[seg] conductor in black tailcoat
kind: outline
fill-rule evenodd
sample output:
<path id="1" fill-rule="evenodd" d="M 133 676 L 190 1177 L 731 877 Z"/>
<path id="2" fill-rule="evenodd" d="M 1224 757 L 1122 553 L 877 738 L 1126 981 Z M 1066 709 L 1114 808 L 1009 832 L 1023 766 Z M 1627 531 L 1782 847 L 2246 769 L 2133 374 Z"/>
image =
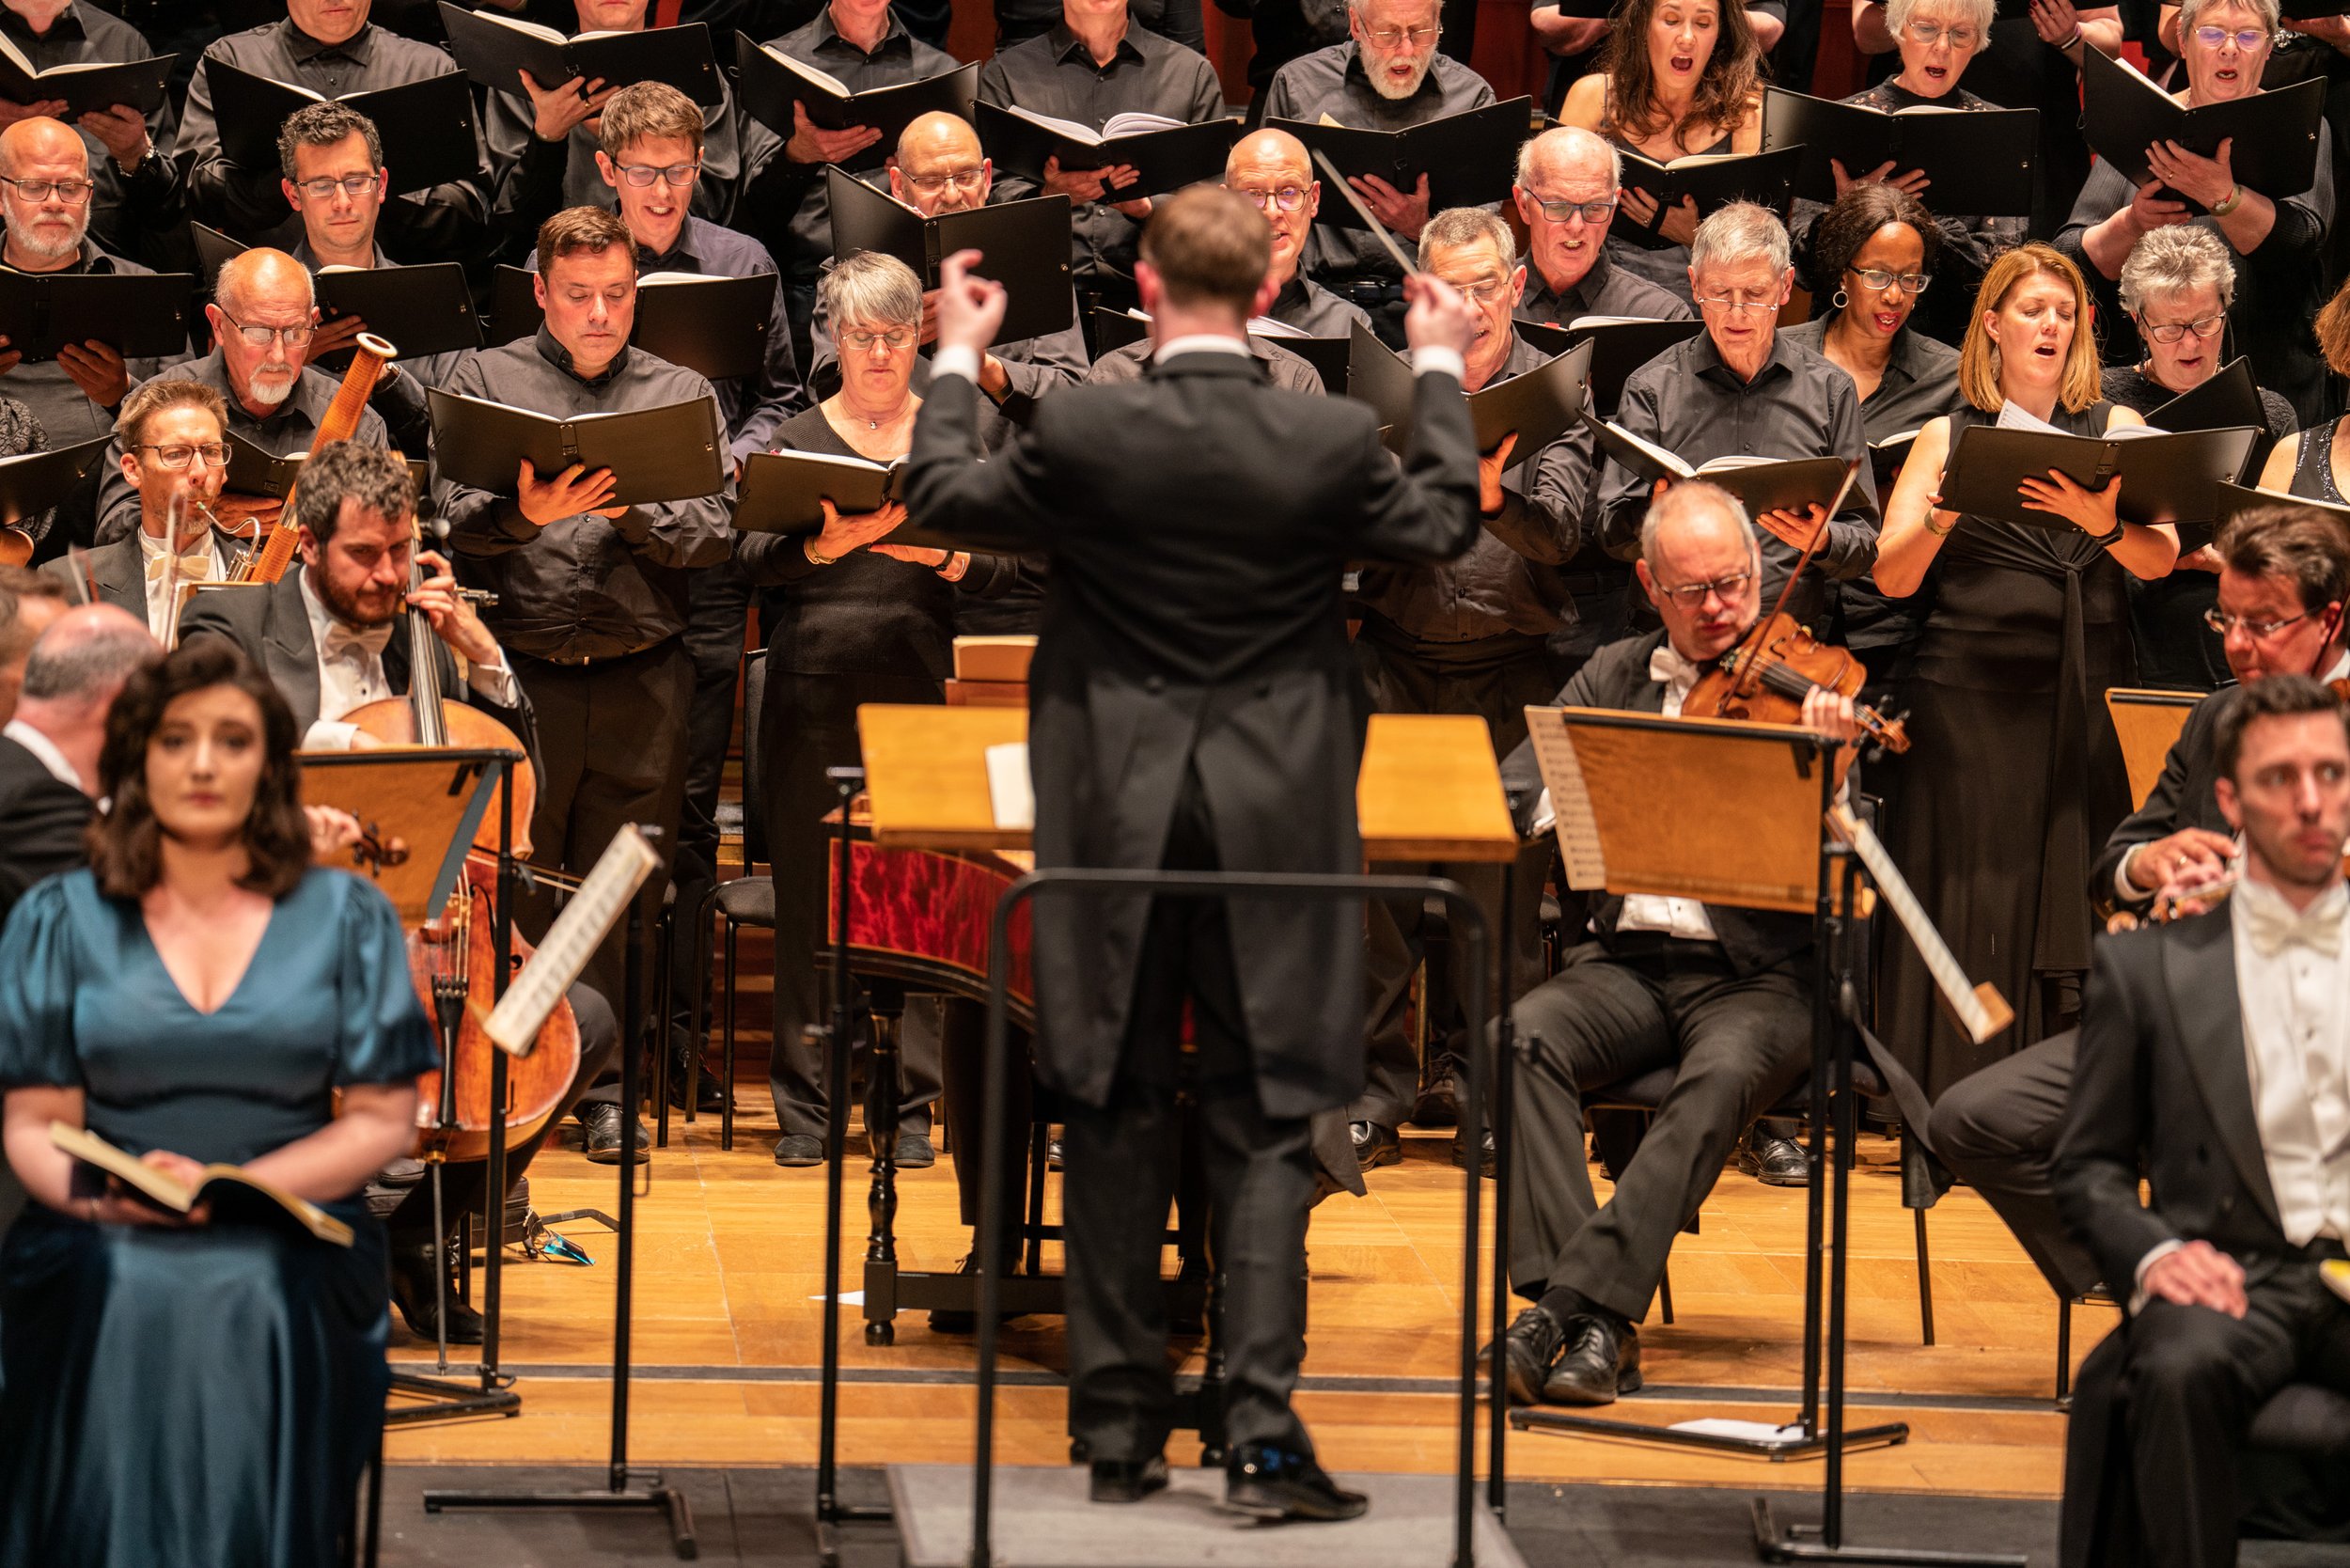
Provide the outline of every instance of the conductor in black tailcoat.
<path id="1" fill-rule="evenodd" d="M 1041 402 L 1031 427 L 987 464 L 974 463 L 978 359 L 1003 317 L 1003 290 L 945 266 L 933 386 L 916 427 L 906 494 L 916 526 L 995 549 L 1052 553 L 1052 577 L 1029 687 L 1039 866 L 1330 873 L 1361 869 L 1354 795 L 1369 706 L 1346 646 L 1340 573 L 1351 560 L 1445 560 L 1469 548 L 1478 531 L 1479 463 L 1459 379 L 1468 321 L 1457 292 L 1416 278 L 1407 327 L 1418 368 L 1411 449 L 1401 467 L 1384 452 L 1366 407 L 1276 390 L 1246 350 L 1245 321 L 1268 304 L 1266 221 L 1241 196 L 1203 187 L 1162 204 L 1144 239 L 1137 277 L 1158 350 L 1151 372 L 1131 384 L 1069 389 Z M 1133 1500 L 1165 1484 L 1163 1448 L 1172 1411 L 1157 1254 L 1174 1175 L 1178 1024 L 1190 997 L 1217 1256 L 1223 1268 L 1230 1508 L 1272 1517 L 1347 1518 L 1365 1503 L 1329 1482 L 1288 1403 L 1305 1344 L 1303 1239 L 1315 1184 L 1307 1119 L 1354 1097 L 1362 1086 L 1360 905 L 1054 896 L 1035 909 L 1040 1073 L 1067 1098 L 1071 1430 L 1091 1460 L 1096 1500 Z"/>

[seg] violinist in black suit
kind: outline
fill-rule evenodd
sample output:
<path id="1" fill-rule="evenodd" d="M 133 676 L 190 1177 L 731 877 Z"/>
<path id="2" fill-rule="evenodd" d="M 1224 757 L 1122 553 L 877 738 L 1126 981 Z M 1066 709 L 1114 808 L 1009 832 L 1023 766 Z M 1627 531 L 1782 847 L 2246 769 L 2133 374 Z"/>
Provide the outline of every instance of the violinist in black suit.
<path id="1" fill-rule="evenodd" d="M 1235 193 L 1196 186 L 1161 204 L 1145 235 L 1137 277 L 1157 350 L 1148 374 L 1126 385 L 1065 389 L 1041 401 L 1029 429 L 983 465 L 974 462 L 979 356 L 1003 318 L 1003 289 L 946 263 L 932 395 L 916 423 L 906 495 L 915 525 L 984 548 L 1051 553 L 1052 575 L 1029 685 L 1036 861 L 1043 867 L 1355 872 L 1361 865 L 1354 796 L 1369 705 L 1347 648 L 1340 574 L 1355 559 L 1449 559 L 1477 538 L 1479 463 L 1460 382 L 1468 318 L 1454 290 L 1415 277 L 1407 326 L 1418 367 L 1413 447 L 1401 467 L 1380 448 L 1374 418 L 1362 405 L 1274 389 L 1246 348 L 1245 321 L 1266 306 L 1270 235 L 1263 215 Z M 1167 1484 L 1162 1450 L 1173 1410 L 1157 1242 L 1174 1184 L 1179 1017 L 1191 999 L 1216 1257 L 1226 1273 L 1228 1507 L 1261 1517 L 1344 1518 L 1366 1506 L 1322 1472 L 1289 1402 L 1305 1344 L 1305 1221 L 1316 1184 L 1308 1121 L 1361 1090 L 1361 906 L 1262 901 L 1050 897 L 1035 909 L 1039 1074 L 1066 1097 L 1070 1427 L 1092 1461 L 1095 1499 L 1130 1502 Z"/>
<path id="2" fill-rule="evenodd" d="M 1520 1051 L 1508 1262 L 1513 1290 L 1530 1300 L 1505 1336 L 1512 1402 L 1601 1404 L 1641 1387 L 1637 1325 L 1660 1281 L 1673 1236 L 1703 1200 L 1748 1122 L 1797 1079 L 1810 1057 L 1812 1026 L 1810 917 L 1709 905 L 1684 899 L 1613 896 L 1592 900 L 1588 933 L 1566 953 L 1559 972 L 1523 997 L 1512 1011 Z M 1742 640 L 1760 617 L 1762 561 L 1759 540 L 1738 501 L 1715 486 L 1692 480 L 1663 491 L 1642 522 L 1637 576 L 1665 628 L 1602 648 L 1556 698 L 1558 704 L 1677 715 L 1695 682 Z M 1604 1207 L 1596 1204 L 1585 1155 L 1583 1094 L 1665 1066 L 1675 1069 L 1675 1083 Z M 1805 701 L 1804 725 L 1849 742 L 1857 735 L 1850 699 L 1818 689 Z M 1505 787 L 1548 817 L 1528 742 L 1512 752 L 1502 769 Z"/>
<path id="3" fill-rule="evenodd" d="M 2240 1448 L 2255 1413 L 2287 1383 L 2316 1383 L 2350 1394 L 2350 1310 L 2325 1288 L 2319 1264 L 2344 1258 L 2350 1229 L 2350 920 L 2341 852 L 2350 834 L 2350 734 L 2334 695 L 2305 675 L 2280 675 L 2245 688 L 2221 714 L 2213 739 L 2218 808 L 2245 841 L 2233 891 L 2220 908 L 2098 942 L 2084 998 L 2078 1058 L 2053 1174 L 2062 1217 L 2129 1307 L 2126 1322 L 2085 1364 L 2070 1428 L 2061 1537 L 2063 1560 L 2221 1568 L 2237 1560 Z"/>
<path id="4" fill-rule="evenodd" d="M 2194 707 L 2144 803 L 2114 830 L 2090 870 L 2088 896 L 2100 910 L 2143 916 L 2166 883 L 2186 873 L 2222 870 L 2235 855 L 2233 834 L 2217 803 L 2216 738 L 2225 714 L 2243 691 L 2276 674 L 2319 672 L 2325 681 L 2350 676 L 2338 617 L 2350 597 L 2350 541 L 2333 521 L 2314 509 L 2269 505 L 2239 513 L 2224 525 L 2212 546 L 2220 560 L 2214 619 L 2222 625 L 2222 651 L 2239 685 L 2223 688 Z M 2080 1295 L 2100 1281 L 2094 1259 L 2069 1235 L 2058 1214 L 2049 1173 L 2075 1070 L 2077 1030 L 2066 1029 L 1966 1077 L 1940 1095 L 1925 1133 L 1928 1148 L 1994 1207 L 2057 1291 Z"/>

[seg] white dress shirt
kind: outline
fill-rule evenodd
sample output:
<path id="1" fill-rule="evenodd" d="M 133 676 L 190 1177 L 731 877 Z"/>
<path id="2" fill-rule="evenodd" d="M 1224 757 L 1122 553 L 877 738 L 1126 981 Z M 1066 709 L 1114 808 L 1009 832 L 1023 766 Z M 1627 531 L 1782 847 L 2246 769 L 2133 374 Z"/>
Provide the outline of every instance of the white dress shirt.
<path id="1" fill-rule="evenodd" d="M 336 617 L 315 594 L 306 568 L 297 577 L 319 666 L 320 711 L 302 742 L 306 750 L 346 750 L 352 747 L 358 728 L 343 719 L 358 707 L 392 697 L 382 656 L 393 635 L 404 635 L 405 625 L 398 618 L 377 628 L 354 629 Z M 502 650 L 496 666 L 473 665 L 468 671 L 468 686 L 489 700 L 510 708 L 519 700 L 519 686 Z"/>
<path id="2" fill-rule="evenodd" d="M 161 565 L 166 554 L 165 541 L 142 528 L 137 532 L 144 575 L 146 610 L 150 633 L 160 640 L 166 638 L 171 608 L 170 598 L 165 592 L 165 571 Z M 181 580 L 221 581 L 227 573 L 209 527 L 197 543 L 181 554 Z"/>
<path id="3" fill-rule="evenodd" d="M 79 791 L 86 791 L 83 781 L 73 766 L 49 737 L 22 719 L 12 719 L 0 729 L 0 734 L 18 743 L 29 752 L 56 778 Z"/>

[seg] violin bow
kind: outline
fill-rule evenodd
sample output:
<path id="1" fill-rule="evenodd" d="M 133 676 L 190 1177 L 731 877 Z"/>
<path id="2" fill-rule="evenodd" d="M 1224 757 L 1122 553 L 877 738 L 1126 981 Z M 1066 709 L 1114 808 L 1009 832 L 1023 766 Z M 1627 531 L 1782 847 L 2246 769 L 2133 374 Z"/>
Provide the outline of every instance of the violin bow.
<path id="1" fill-rule="evenodd" d="M 1848 461 L 1838 491 L 1801 551 L 1768 615 L 1758 620 L 1757 630 L 1766 627 L 1782 612 L 1805 567 L 1813 560 L 1827 533 L 1830 521 L 1841 507 L 1856 480 L 1859 464 L 1857 461 Z M 1758 647 L 1755 657 L 1741 661 L 1735 690 L 1741 697 L 1750 696 L 1762 676 L 1761 651 Z"/>

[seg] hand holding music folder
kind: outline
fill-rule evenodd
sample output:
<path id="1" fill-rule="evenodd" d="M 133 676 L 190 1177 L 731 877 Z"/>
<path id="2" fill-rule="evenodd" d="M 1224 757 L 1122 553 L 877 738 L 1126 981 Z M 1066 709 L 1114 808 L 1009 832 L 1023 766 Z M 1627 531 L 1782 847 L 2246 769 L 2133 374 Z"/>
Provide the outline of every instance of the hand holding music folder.
<path id="1" fill-rule="evenodd" d="M 753 453 L 745 462 L 732 525 L 739 532 L 753 533 L 813 534 L 823 526 L 822 501 L 830 501 L 838 513 L 850 517 L 877 511 L 889 503 L 901 500 L 906 458 L 882 463 L 852 457 L 794 451 Z"/>
<path id="2" fill-rule="evenodd" d="M 2052 469 L 2061 472 L 2086 490 L 2100 491 L 2117 478 L 2122 481 L 2116 511 L 2123 522 L 2148 525 L 2205 523 L 2217 513 L 2218 486 L 2239 478 L 2259 431 L 2248 428 L 2169 433 L 2131 426 L 2099 436 L 1974 425 L 1962 429 L 1944 466 L 1940 505 L 1944 510 L 2058 531 L 2072 531 L 2075 524 L 2053 513 L 2026 510 L 2018 486 L 2026 478 L 2044 481 Z"/>
<path id="3" fill-rule="evenodd" d="M 394 196 L 426 190 L 439 184 L 474 180 L 483 172 L 471 91 L 462 73 L 450 71 L 440 76 L 334 99 L 376 122 L 386 150 L 385 162 Z M 209 84 L 224 155 L 239 167 L 274 178 L 280 166 L 277 140 L 284 119 L 307 105 L 330 101 L 324 94 L 242 71 L 221 59 L 209 57 L 201 64 Z"/>
<path id="4" fill-rule="evenodd" d="M 1632 433 L 1615 423 L 1586 416 L 1601 453 L 1645 481 L 1673 483 L 1700 478 L 1736 496 L 1752 518 L 1778 510 L 1800 516 L 1816 504 L 1832 516 L 1841 508 L 1856 472 L 1856 464 L 1836 457 L 1777 459 L 1738 456 L 1718 457 L 1695 466 L 1665 448 Z"/>
<path id="5" fill-rule="evenodd" d="M 706 109 L 726 102 L 707 24 L 697 23 L 633 31 L 589 31 L 572 37 L 539 23 L 467 8 L 441 0 L 439 7 L 451 55 L 466 76 L 489 88 L 520 97 L 525 95 L 519 73 L 527 71 L 542 90 L 572 81 L 585 96 L 587 82 L 599 79 L 606 89 L 654 80 L 673 86 Z"/>
<path id="6" fill-rule="evenodd" d="M 727 475 L 714 404 L 707 398 L 645 409 L 562 418 L 431 388 L 428 394 L 434 436 L 434 466 L 439 478 L 498 494 L 514 494 L 520 463 L 528 461 L 541 480 L 551 479 L 576 464 L 589 472 L 609 468 L 617 481 L 606 506 L 653 504 L 710 496 L 724 489 Z"/>
<path id="7" fill-rule="evenodd" d="M 143 117 L 153 115 L 164 102 L 168 79 L 179 56 L 173 54 L 120 63 L 74 62 L 39 70 L 12 40 L 0 37 L 0 98 L 21 105 L 62 101 L 67 119 L 121 105 L 132 108 Z"/>
<path id="8" fill-rule="evenodd" d="M 2159 141 L 2171 141 L 2202 157 L 2215 156 L 2222 140 L 2230 141 L 2230 170 L 2237 184 L 2277 201 L 2309 191 L 2313 182 L 2326 92 L 2325 82 L 2315 78 L 2247 97 L 2187 109 L 2130 67 L 2091 49 L 2084 54 L 2084 132 L 2092 149 L 2138 187 L 2152 179 L 2146 149 Z M 2187 200 L 2178 193 L 2166 191 L 2168 198 Z"/>
<path id="9" fill-rule="evenodd" d="M 482 347 L 483 337 L 462 267 L 454 261 L 369 268 L 324 267 L 314 275 L 315 294 L 324 322 L 353 317 L 364 322 L 366 329 L 398 346 L 402 361 Z"/>
<path id="10" fill-rule="evenodd" d="M 776 294 L 776 278 L 772 273 L 743 276 L 654 272 L 638 277 L 631 345 L 649 354 L 694 370 L 713 382 L 758 375 L 763 368 Z M 501 264 L 494 274 L 492 341 L 503 343 L 536 333 L 544 317 L 536 296 L 536 273 Z"/>
<path id="11" fill-rule="evenodd" d="M 1555 355 L 1587 341 L 1593 350 L 1589 374 L 1593 405 L 1604 416 L 1612 416 L 1618 406 L 1624 383 L 1634 371 L 1702 330 L 1702 323 L 1695 319 L 1658 321 L 1637 318 L 1584 316 L 1560 326 L 1520 321 L 1514 329 L 1538 350 Z"/>
<path id="12" fill-rule="evenodd" d="M 975 127 L 998 169 L 1042 182 L 1047 160 L 1058 159 L 1060 170 L 1073 172 L 1123 165 L 1136 170 L 1136 181 L 1108 194 L 1106 200 L 1120 201 L 1167 194 L 1193 183 L 1220 179 L 1230 149 L 1241 133 L 1241 121 L 1224 118 L 1198 124 L 1183 124 L 1159 116 L 1131 114 L 1113 116 L 1099 132 L 1073 121 L 981 102 L 974 107 Z"/>
<path id="13" fill-rule="evenodd" d="M 1926 196 L 1937 213 L 1992 216 L 2028 215 L 2031 210 L 2039 116 L 2031 109 L 1964 111 L 1953 105 L 1922 104 L 1889 112 L 1869 105 L 1828 101 L 1770 86 L 1764 89 L 1761 148 L 1765 152 L 1796 146 L 1804 149 L 1794 185 L 1797 196 L 1830 203 L 1838 196 L 1831 161 L 1841 162 L 1848 177 L 1858 177 L 1890 160 L 1897 174 L 1918 169 L 1932 181 Z"/>
<path id="14" fill-rule="evenodd" d="M 0 527 L 12 526 L 36 518 L 62 502 L 100 464 L 112 442 L 111 436 L 102 436 L 60 448 L 0 458 Z"/>
<path id="15" fill-rule="evenodd" d="M 880 132 L 882 149 L 892 148 L 910 122 L 930 112 L 946 112 L 970 121 L 974 109 L 979 66 L 973 62 L 925 79 L 854 90 L 830 74 L 764 45 L 738 31 L 736 36 L 737 92 L 743 110 L 788 141 L 795 133 L 794 103 L 804 109 L 810 123 L 829 131 L 866 127 Z"/>
<path id="16" fill-rule="evenodd" d="M 7 337 L 7 349 L 30 363 L 54 360 L 61 347 L 97 340 L 127 358 L 175 358 L 186 353 L 191 303 L 196 278 L 186 274 L 69 273 L 27 274 L 0 267 L 0 336 Z"/>
<path id="17" fill-rule="evenodd" d="M 1408 194 L 1424 173 L 1430 180 L 1430 211 L 1498 202 L 1509 196 L 1516 149 L 1528 139 L 1532 114 L 1531 99 L 1520 97 L 1391 132 L 1277 118 L 1267 120 L 1268 128 L 1289 132 L 1312 151 L 1324 153 L 1346 179 L 1375 177 Z M 1347 203 L 1324 199 L 1316 222 L 1346 227 L 1361 227 L 1361 220 Z"/>
<path id="18" fill-rule="evenodd" d="M 1479 451 L 1494 451 L 1507 435 L 1517 434 L 1514 460 L 1528 462 L 1583 418 L 1591 345 L 1586 342 L 1519 376 L 1490 384 L 1466 396 Z M 1352 327 L 1346 395 L 1376 410 L 1391 449 L 1402 450 L 1412 428 L 1414 373 L 1409 363 L 1385 345 L 1358 321 Z"/>
<path id="19" fill-rule="evenodd" d="M 1073 321 L 1070 199 L 1059 195 L 999 203 L 928 217 L 857 177 L 833 166 L 825 171 L 835 259 L 863 250 L 892 256 L 908 265 L 927 291 L 940 287 L 940 263 L 960 250 L 977 250 L 980 257 L 971 274 L 1003 284 L 1008 295 L 1006 318 L 996 336 L 999 342 L 1013 342 L 1060 332 Z"/>
<path id="20" fill-rule="evenodd" d="M 186 1215 L 201 1206 L 236 1205 L 241 1208 L 272 1205 L 320 1241 L 346 1248 L 354 1244 L 352 1227 L 311 1202 L 253 1176 L 239 1167 L 219 1162 L 202 1167 L 200 1180 L 191 1184 L 133 1155 L 86 1129 L 52 1120 L 48 1134 L 53 1146 L 72 1156 L 93 1177 L 110 1177 L 141 1200 L 169 1213 Z M 105 1190 L 102 1181 L 86 1181 L 84 1170 L 76 1170 L 75 1197 L 98 1197 Z"/>
<path id="21" fill-rule="evenodd" d="M 1633 222 L 1620 208 L 1609 233 L 1643 249 L 1663 249 L 1672 244 L 1660 232 L 1666 215 L 1686 199 L 1695 199 L 1700 219 L 1737 200 L 1753 201 L 1784 218 L 1791 206 L 1803 149 L 1792 146 L 1750 154 L 1696 154 L 1661 164 L 1632 151 L 1622 153 L 1624 188 L 1639 190 L 1657 200 L 1655 218 L 1646 226 Z"/>

